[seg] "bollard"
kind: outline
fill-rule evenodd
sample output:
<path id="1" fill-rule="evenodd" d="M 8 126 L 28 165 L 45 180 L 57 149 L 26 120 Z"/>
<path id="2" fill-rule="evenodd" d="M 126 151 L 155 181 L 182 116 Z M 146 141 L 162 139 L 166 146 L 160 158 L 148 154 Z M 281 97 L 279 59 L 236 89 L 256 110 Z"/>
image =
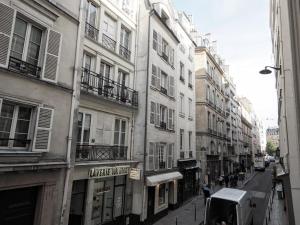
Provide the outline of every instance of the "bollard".
<path id="1" fill-rule="evenodd" d="M 194 214 L 195 212 L 194 217 L 195 222 L 197 218 L 196 217 L 196 203 L 194 206 Z"/>

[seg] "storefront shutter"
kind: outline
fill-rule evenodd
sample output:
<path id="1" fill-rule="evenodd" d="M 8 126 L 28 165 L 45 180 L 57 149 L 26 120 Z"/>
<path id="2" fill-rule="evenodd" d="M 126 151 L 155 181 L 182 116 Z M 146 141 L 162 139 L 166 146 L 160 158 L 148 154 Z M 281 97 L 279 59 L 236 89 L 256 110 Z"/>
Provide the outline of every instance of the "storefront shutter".
<path id="1" fill-rule="evenodd" d="M 151 107 L 150 118 L 150 123 L 153 124 L 155 123 L 155 119 L 156 109 L 156 104 L 153 102 L 151 102 L 151 106 L 149 107 Z"/>
<path id="2" fill-rule="evenodd" d="M 45 80 L 53 82 L 57 82 L 58 73 L 59 59 L 61 44 L 61 39 L 62 41 L 61 35 L 60 33 L 52 30 L 48 30 L 47 42 L 45 58 L 43 70 L 43 74 L 42 78 Z"/>
<path id="3" fill-rule="evenodd" d="M 2 3 L 0 3 L 0 66 L 3 67 L 8 67 L 9 57 L 13 33 L 13 28 L 15 19 L 15 15 L 16 13 L 14 9 Z"/>
<path id="4" fill-rule="evenodd" d="M 156 83 L 156 87 L 159 91 L 161 88 L 161 70 L 158 66 L 157 68 L 157 72 Z"/>
<path id="5" fill-rule="evenodd" d="M 158 40 L 158 54 L 161 55 L 162 55 L 162 36 L 158 33 L 157 32 Z"/>
<path id="6" fill-rule="evenodd" d="M 157 77 L 157 67 L 156 66 L 152 64 L 152 72 L 151 81 L 151 85 L 154 87 L 156 87 Z"/>
<path id="7" fill-rule="evenodd" d="M 160 143 L 156 143 L 155 147 L 154 162 L 154 169 L 157 170 L 159 169 L 159 153 Z"/>
<path id="8" fill-rule="evenodd" d="M 54 109 L 43 107 L 39 107 L 38 110 L 37 116 L 37 120 L 34 138 L 33 145 L 33 151 L 44 152 L 48 152 L 50 147 L 51 134 L 52 128 L 53 119 Z"/>
<path id="9" fill-rule="evenodd" d="M 150 142 L 149 144 L 149 148 L 148 161 L 148 169 L 151 170 L 149 171 L 154 170 L 154 155 L 155 147 L 155 143 Z"/>

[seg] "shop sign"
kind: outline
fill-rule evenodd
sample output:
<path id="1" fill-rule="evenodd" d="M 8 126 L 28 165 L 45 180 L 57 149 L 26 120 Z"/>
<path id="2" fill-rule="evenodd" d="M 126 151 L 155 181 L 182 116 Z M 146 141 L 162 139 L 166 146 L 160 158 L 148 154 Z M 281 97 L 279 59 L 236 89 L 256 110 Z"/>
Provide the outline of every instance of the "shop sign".
<path id="1" fill-rule="evenodd" d="M 137 168 L 130 168 L 129 178 L 135 180 L 140 180 L 141 178 L 141 170 Z"/>
<path id="2" fill-rule="evenodd" d="M 89 178 L 99 178 L 113 176 L 117 176 L 124 175 L 128 174 L 129 170 L 129 166 L 119 166 L 115 167 L 99 167 L 90 169 L 89 174 Z"/>

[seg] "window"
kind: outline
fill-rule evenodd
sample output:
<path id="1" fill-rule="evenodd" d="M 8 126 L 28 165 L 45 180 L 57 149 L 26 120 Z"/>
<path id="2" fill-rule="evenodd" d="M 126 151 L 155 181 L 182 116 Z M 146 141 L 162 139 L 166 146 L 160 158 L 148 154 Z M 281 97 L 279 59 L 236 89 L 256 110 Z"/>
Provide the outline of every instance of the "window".
<path id="1" fill-rule="evenodd" d="M 163 59 L 165 59 L 168 63 L 169 61 L 169 49 L 170 49 L 168 44 L 163 38 L 162 40 L 162 55 Z"/>
<path id="2" fill-rule="evenodd" d="M 28 139 L 30 135 L 29 136 L 30 125 L 31 127 L 32 114 L 33 108 L 28 106 L 12 103 L 7 101 L 3 101 L 1 109 L 1 103 L 0 101 L 0 108 L 1 110 L 0 115 L 0 147 L 17 148 L 26 148 L 30 142 Z"/>
<path id="3" fill-rule="evenodd" d="M 100 74 L 106 78 L 110 79 L 113 72 L 113 69 L 111 65 L 104 62 L 101 62 L 100 69 Z"/>
<path id="4" fill-rule="evenodd" d="M 207 116 L 208 122 L 208 128 L 211 129 L 211 115 L 209 111 L 208 113 L 208 118 Z"/>
<path id="5" fill-rule="evenodd" d="M 162 183 L 164 184 L 160 184 L 159 187 L 159 200 L 158 204 L 161 205 L 165 204 L 166 199 L 165 198 L 166 184 Z"/>
<path id="6" fill-rule="evenodd" d="M 150 170 L 154 170 L 154 159 L 155 147 L 155 143 L 151 142 L 149 143 L 149 147 L 148 162 L 148 169 Z"/>
<path id="7" fill-rule="evenodd" d="M 88 54 L 84 53 L 83 62 L 83 64 L 84 68 L 90 71 L 94 71 L 94 66 L 95 58 L 92 56 Z"/>
<path id="8" fill-rule="evenodd" d="M 165 94 L 167 94 L 168 90 L 167 92 L 168 84 L 168 77 L 166 73 L 162 71 L 161 72 L 161 86 L 160 84 L 161 88 L 161 92 Z"/>
<path id="9" fill-rule="evenodd" d="M 162 105 L 160 105 L 160 121 L 161 119 L 160 123 L 160 127 L 163 129 L 167 129 L 167 117 L 168 111 L 167 107 L 166 107 Z"/>
<path id="10" fill-rule="evenodd" d="M 174 97 L 175 81 L 175 80 L 173 76 L 169 76 L 169 95 L 172 97 Z"/>
<path id="11" fill-rule="evenodd" d="M 216 122 L 215 115 L 213 113 L 212 118 L 213 125 L 212 129 L 215 131 Z"/>
<path id="12" fill-rule="evenodd" d="M 174 144 L 172 143 L 173 144 L 168 144 L 168 153 L 167 164 L 167 168 L 170 169 L 172 168 L 173 164 L 173 156 L 174 148 Z"/>
<path id="13" fill-rule="evenodd" d="M 192 73 L 189 69 L 188 76 L 188 85 L 191 89 L 193 86 L 192 77 Z"/>
<path id="14" fill-rule="evenodd" d="M 184 140 L 184 130 L 182 129 L 180 129 L 180 150 L 183 150 Z"/>
<path id="15" fill-rule="evenodd" d="M 96 6 L 92 3 L 88 1 L 87 0 L 86 15 L 86 22 L 92 26 L 95 27 L 96 25 L 96 18 L 97 10 Z"/>
<path id="16" fill-rule="evenodd" d="M 11 51 L 11 56 L 20 60 L 25 61 L 35 66 L 37 66 L 39 61 L 41 41 L 42 37 L 42 30 L 34 25 L 22 19 L 17 17 L 15 22 L 15 26 L 13 36 Z"/>
<path id="17" fill-rule="evenodd" d="M 117 146 L 126 146 L 126 120 L 122 119 L 115 119 L 115 123 L 114 136 L 114 145 Z"/>
<path id="18" fill-rule="evenodd" d="M 206 93 L 206 97 L 207 101 L 210 101 L 210 87 L 211 86 L 207 85 Z"/>
<path id="19" fill-rule="evenodd" d="M 158 35 L 156 31 L 154 29 L 153 31 L 153 48 L 156 52 L 157 51 L 158 43 Z"/>
<path id="20" fill-rule="evenodd" d="M 155 116 L 156 104 L 153 102 L 151 102 L 151 104 L 150 108 L 151 106 L 150 110 L 151 108 L 150 113 L 150 123 L 153 124 L 155 123 Z"/>
<path id="21" fill-rule="evenodd" d="M 117 28 L 117 24 L 115 20 L 111 18 L 108 14 L 106 14 L 104 15 L 103 24 L 103 31 L 105 35 L 113 39 L 114 40 L 115 40 Z"/>
<path id="22" fill-rule="evenodd" d="M 184 96 L 181 92 L 180 97 L 180 113 L 183 117 L 184 115 Z"/>
<path id="23" fill-rule="evenodd" d="M 174 124 L 174 119 L 175 111 L 169 108 L 169 113 L 168 117 L 169 121 L 168 122 L 168 129 L 170 130 L 174 130 L 175 125 Z"/>
<path id="24" fill-rule="evenodd" d="M 185 79 L 184 78 L 184 65 L 181 61 L 180 64 L 180 79 L 183 83 Z"/>
<path id="25" fill-rule="evenodd" d="M 90 134 L 91 118 L 91 114 L 90 114 L 79 112 L 78 117 L 78 128 L 77 139 L 77 143 L 80 144 L 85 145 L 83 144 L 89 145 L 90 141 Z"/>
<path id="26" fill-rule="evenodd" d="M 189 150 L 192 150 L 192 131 L 189 131 Z"/>
<path id="27" fill-rule="evenodd" d="M 192 119 L 192 99 L 189 98 L 189 102 L 188 113 L 189 118 Z"/>
<path id="28" fill-rule="evenodd" d="M 166 145 L 164 144 L 160 144 L 159 147 L 159 154 L 158 158 L 159 162 L 159 169 L 164 169 L 166 168 L 165 155 L 165 151 Z"/>

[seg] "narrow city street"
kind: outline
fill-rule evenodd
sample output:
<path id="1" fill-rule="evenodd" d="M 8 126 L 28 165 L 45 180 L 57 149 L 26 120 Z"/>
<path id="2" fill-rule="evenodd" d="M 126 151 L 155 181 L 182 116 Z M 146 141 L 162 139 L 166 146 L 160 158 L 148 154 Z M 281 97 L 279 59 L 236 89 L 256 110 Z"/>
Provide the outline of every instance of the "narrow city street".
<path id="1" fill-rule="evenodd" d="M 254 176 L 242 189 L 247 191 L 251 191 L 254 197 L 254 201 L 256 205 L 255 211 L 254 214 L 254 225 L 263 225 L 265 212 L 267 205 L 272 186 L 272 166 L 271 166 L 267 168 L 266 168 L 265 172 L 257 171 Z"/>

